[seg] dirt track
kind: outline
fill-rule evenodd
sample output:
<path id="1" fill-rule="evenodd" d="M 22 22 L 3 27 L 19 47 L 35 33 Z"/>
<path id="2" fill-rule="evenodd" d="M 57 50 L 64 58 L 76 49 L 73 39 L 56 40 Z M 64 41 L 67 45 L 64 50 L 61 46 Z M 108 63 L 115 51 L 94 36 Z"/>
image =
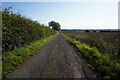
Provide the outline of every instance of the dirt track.
<path id="1" fill-rule="evenodd" d="M 95 78 L 96 76 L 91 69 L 88 68 L 87 64 L 82 57 L 77 55 L 77 53 L 64 37 L 60 34 L 45 46 L 40 49 L 37 54 L 31 57 L 20 66 L 11 73 L 9 77 L 12 78 L 85 78 L 83 79 L 91 78 Z"/>

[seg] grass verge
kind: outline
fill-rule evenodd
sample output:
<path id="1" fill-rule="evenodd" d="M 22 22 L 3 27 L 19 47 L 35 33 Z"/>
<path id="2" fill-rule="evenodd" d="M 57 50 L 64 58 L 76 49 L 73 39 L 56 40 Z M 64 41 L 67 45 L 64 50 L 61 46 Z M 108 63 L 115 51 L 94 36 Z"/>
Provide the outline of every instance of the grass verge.
<path id="1" fill-rule="evenodd" d="M 71 44 L 72 44 L 75 49 L 78 49 L 76 50 L 80 53 L 79 54 L 83 56 L 89 64 L 88 66 L 95 70 L 97 73 L 98 77 L 106 78 L 108 79 L 112 78 L 116 79 L 120 79 L 120 75 L 119 77 L 120 73 L 120 64 L 115 61 L 116 60 L 111 60 L 110 56 L 107 54 L 103 54 L 98 51 L 96 47 L 92 47 L 92 48 L 87 45 L 83 44 L 78 41 L 77 41 L 74 39 L 69 38 L 69 37 L 64 34 L 62 34 L 70 43 Z"/>
<path id="2" fill-rule="evenodd" d="M 7 76 L 9 72 L 10 73 L 13 69 L 14 71 L 15 67 L 22 63 L 30 56 L 36 55 L 35 54 L 41 47 L 45 45 L 58 35 L 60 33 L 55 34 L 57 35 L 53 35 L 46 38 L 44 38 L 40 40 L 30 44 L 30 45 L 25 46 L 20 48 L 16 51 L 10 51 L 3 53 L 3 78 Z"/>

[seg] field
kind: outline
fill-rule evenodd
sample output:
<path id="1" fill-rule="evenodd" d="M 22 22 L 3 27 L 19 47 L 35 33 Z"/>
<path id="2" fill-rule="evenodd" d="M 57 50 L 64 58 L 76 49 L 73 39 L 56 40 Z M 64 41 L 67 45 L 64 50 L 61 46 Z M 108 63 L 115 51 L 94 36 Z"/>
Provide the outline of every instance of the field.
<path id="1" fill-rule="evenodd" d="M 96 73 L 98 77 L 111 78 L 118 78 L 119 80 L 120 69 L 120 65 L 119 50 L 119 46 L 118 44 L 120 43 L 118 35 L 118 32 L 102 32 L 98 33 L 80 32 L 64 32 L 64 34 L 63 34 L 73 47 L 78 51 L 79 55 L 83 55 L 81 56 L 85 58 L 84 59 L 88 62 L 89 67 L 90 67 L 94 70 L 95 70 Z"/>
<path id="2" fill-rule="evenodd" d="M 119 59 L 120 56 L 119 51 L 118 44 L 120 44 L 120 37 L 117 36 L 119 35 L 118 32 L 90 32 L 92 33 L 88 32 L 64 32 L 66 35 L 70 37 L 80 41 L 81 43 L 85 43 L 85 44 L 90 46 L 91 47 L 96 47 L 100 52 L 104 54 L 108 54 L 112 56 L 113 59 Z"/>

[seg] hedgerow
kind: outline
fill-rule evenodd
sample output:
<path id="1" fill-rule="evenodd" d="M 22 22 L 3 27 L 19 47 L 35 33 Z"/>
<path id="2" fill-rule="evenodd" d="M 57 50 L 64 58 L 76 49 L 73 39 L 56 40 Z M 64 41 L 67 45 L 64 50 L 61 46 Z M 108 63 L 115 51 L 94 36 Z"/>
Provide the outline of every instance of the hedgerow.
<path id="1" fill-rule="evenodd" d="M 41 47 L 45 45 L 49 42 L 55 37 L 60 33 L 58 33 L 49 37 L 44 38 L 40 40 L 34 42 L 29 45 L 27 45 L 16 50 L 17 51 L 14 50 L 5 52 L 2 57 L 3 57 L 3 61 L 2 59 L 3 65 L 3 72 L 2 70 L 3 74 L 3 78 L 7 77 L 8 76 L 11 71 L 12 73 L 12 70 L 14 70 L 16 66 L 20 65 L 22 63 L 30 56 L 36 55 L 35 54 Z"/>
<path id="2" fill-rule="evenodd" d="M 25 17 L 26 16 L 22 16 L 19 12 L 17 13 L 13 13 L 13 11 L 9 9 L 12 9 L 10 8 L 5 8 L 2 12 L 2 39 L 3 43 L 2 43 L 3 45 L 2 46 L 3 50 L 2 48 L 3 54 L 6 51 L 15 50 L 20 47 L 35 41 L 38 40 L 42 39 L 43 38 L 57 33 L 57 31 L 46 26 L 30 19 Z"/>
<path id="3" fill-rule="evenodd" d="M 120 75 L 119 77 L 120 73 L 120 64 L 116 61 L 111 59 L 111 58 L 108 54 L 104 54 L 100 53 L 96 47 L 91 47 L 85 44 L 80 43 L 80 42 L 75 40 L 75 39 L 70 38 L 64 34 L 63 35 L 73 46 L 73 47 L 77 49 L 77 50 L 80 54 L 81 55 L 84 57 L 89 64 L 89 68 L 90 67 L 96 71 L 97 72 L 97 76 L 99 77 L 106 78 L 116 79 L 120 79 Z"/>

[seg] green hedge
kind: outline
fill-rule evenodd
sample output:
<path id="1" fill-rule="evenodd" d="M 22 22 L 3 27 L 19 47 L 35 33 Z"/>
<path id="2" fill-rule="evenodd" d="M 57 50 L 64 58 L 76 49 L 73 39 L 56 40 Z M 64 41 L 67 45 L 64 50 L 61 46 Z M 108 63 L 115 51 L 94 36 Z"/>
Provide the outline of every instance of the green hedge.
<path id="1" fill-rule="evenodd" d="M 8 74 L 9 73 L 17 66 L 22 63 L 28 58 L 26 57 L 33 56 L 37 51 L 38 50 L 43 46 L 47 44 L 49 42 L 55 37 L 59 34 L 58 33 L 55 35 L 53 35 L 49 37 L 45 38 L 42 39 L 34 42 L 29 45 L 27 45 L 18 49 L 17 50 L 17 51 L 12 50 L 14 51 L 8 51 L 3 54 L 3 61 L 2 59 L 3 63 L 3 78 L 7 76 Z"/>
<path id="2" fill-rule="evenodd" d="M 39 24 L 37 21 L 34 21 L 21 15 L 18 11 L 18 13 L 14 13 L 9 9 L 4 9 L 2 12 L 2 40 L 3 42 L 2 49 L 3 47 L 2 51 L 5 52 L 3 51 L 15 50 L 19 47 L 20 47 L 26 44 L 29 44 L 34 41 L 39 40 L 44 37 L 46 37 L 57 33 L 57 31 L 50 28 L 44 25 Z"/>
<path id="3" fill-rule="evenodd" d="M 63 34 L 64 37 L 75 47 L 80 54 L 81 55 L 86 59 L 89 64 L 89 68 L 90 67 L 96 71 L 98 76 L 98 77 L 109 78 L 120 79 L 120 64 L 118 63 L 116 62 L 118 61 L 112 60 L 111 60 L 110 56 L 107 54 L 103 54 L 98 51 L 96 47 L 92 47 L 91 49 L 88 45 L 83 44 L 78 41 L 77 41 L 74 39 L 72 39 L 67 36 Z"/>

